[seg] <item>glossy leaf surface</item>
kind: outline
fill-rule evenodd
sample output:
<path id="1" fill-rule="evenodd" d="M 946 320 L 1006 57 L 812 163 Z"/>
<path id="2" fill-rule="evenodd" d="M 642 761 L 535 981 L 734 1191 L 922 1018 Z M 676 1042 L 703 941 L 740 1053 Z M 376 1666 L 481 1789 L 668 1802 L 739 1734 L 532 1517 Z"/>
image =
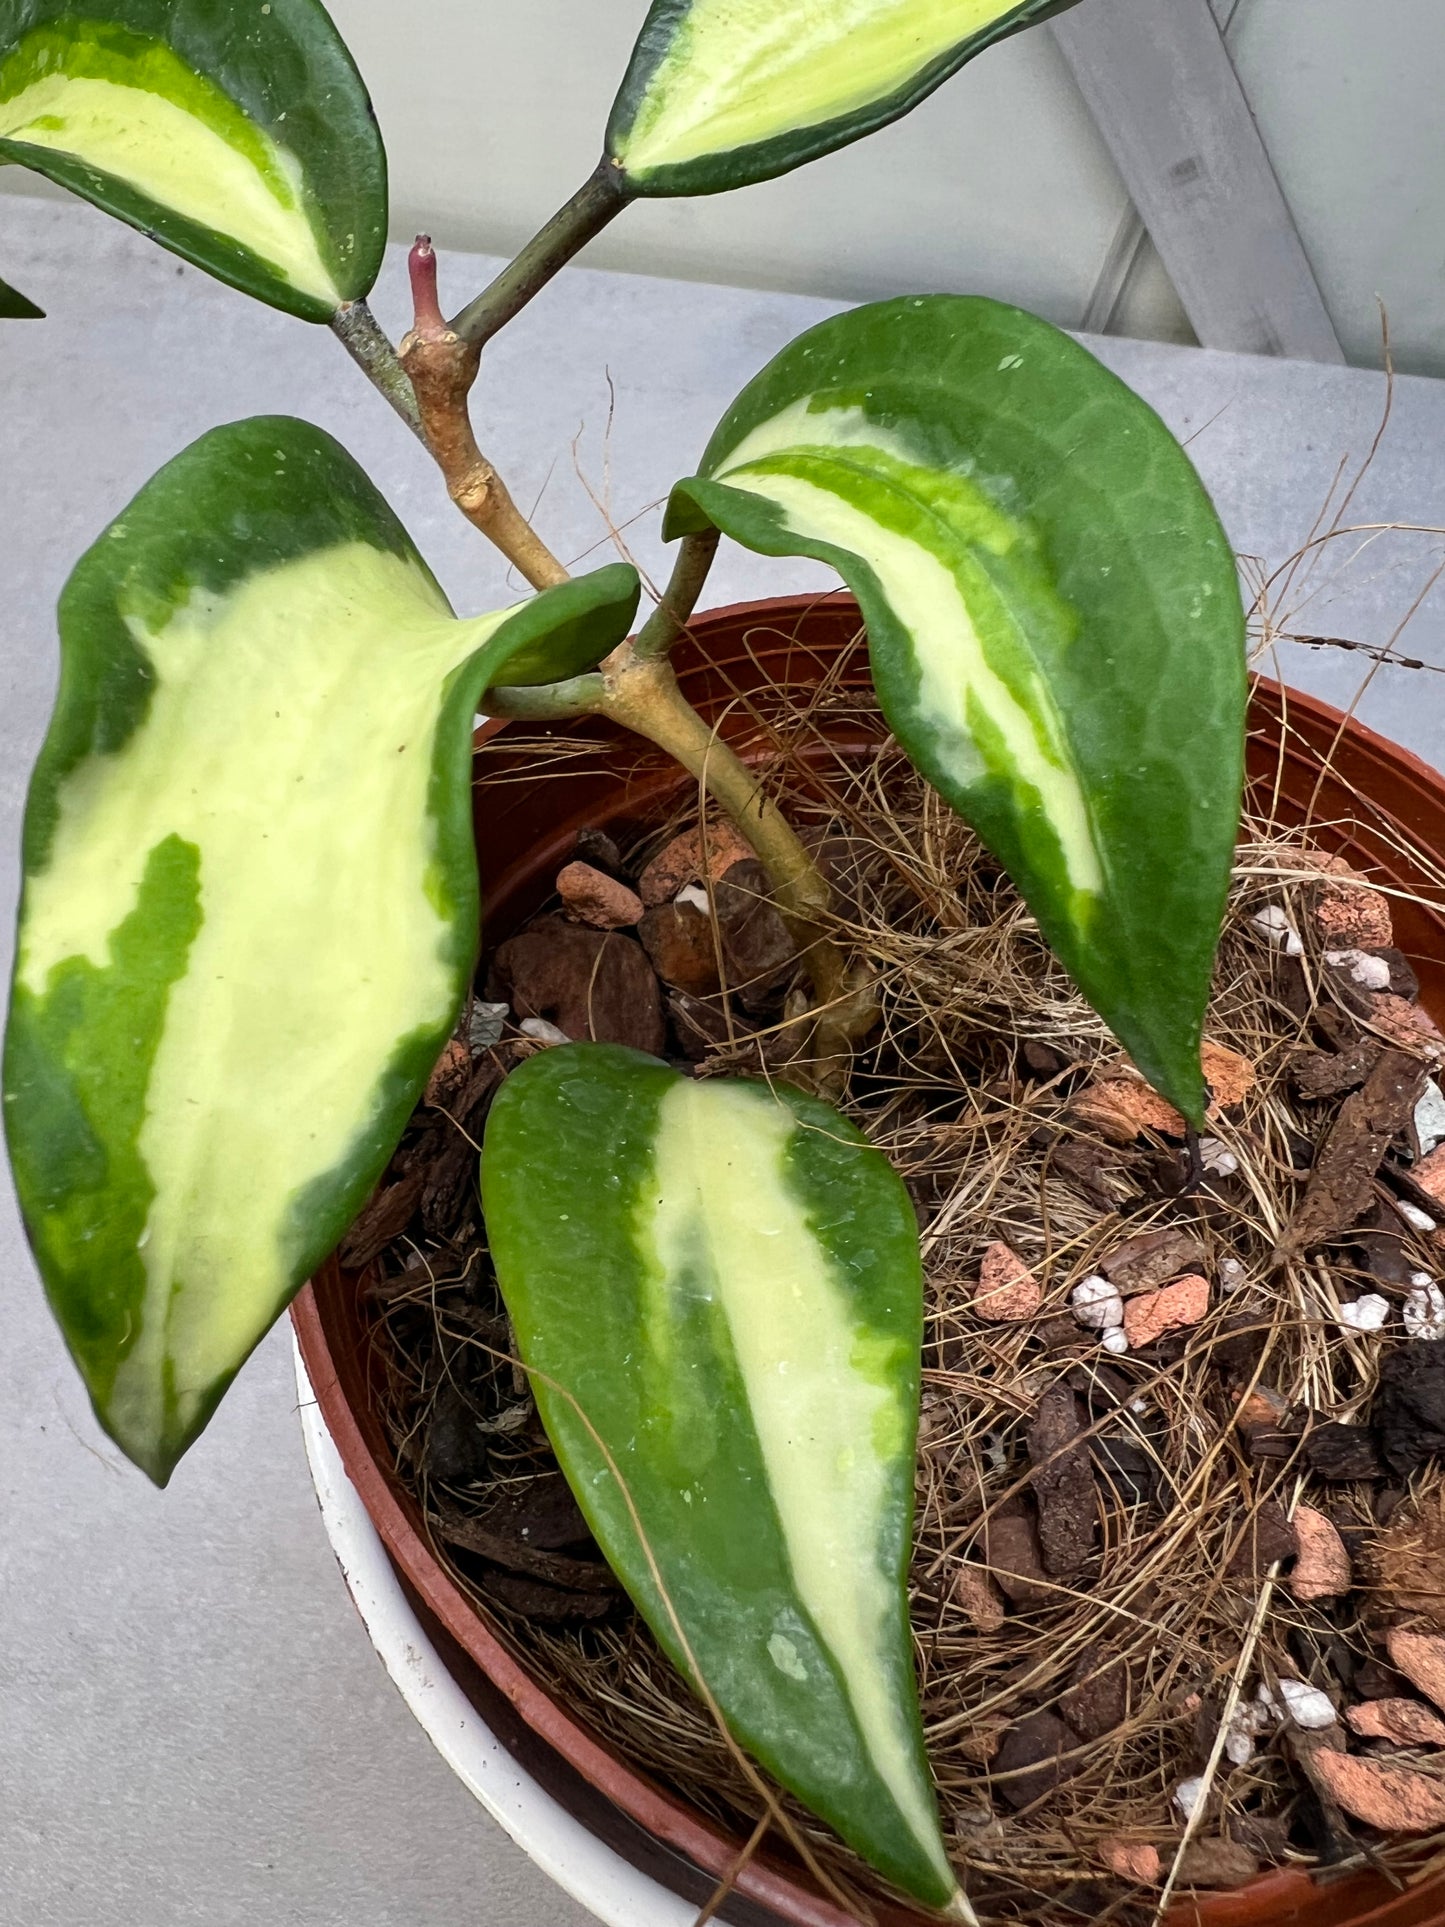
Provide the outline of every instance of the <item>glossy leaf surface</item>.
<path id="1" fill-rule="evenodd" d="M 45 311 L 17 290 L 0 279 L 0 319 L 43 319 Z"/>
<path id="2" fill-rule="evenodd" d="M 509 1077 L 490 1112 L 481 1167 L 489 1247 L 549 1436 L 600 1545 L 676 1665 L 692 1670 L 607 1454 L 630 1495 L 687 1646 L 737 1738 L 872 1863 L 913 1894 L 942 1905 L 956 1888 L 942 1848 L 921 1738 L 903 1582 L 910 1548 L 922 1322 L 922 1278 L 915 1213 L 889 1163 L 828 1107 L 789 1089 L 733 1080 L 688 1080 L 654 1059 L 613 1046 L 584 1044 L 543 1051 Z"/>
<path id="3" fill-rule="evenodd" d="M 1230 545 L 1189 459 L 1154 413 L 1083 348 L 1043 321 L 985 299 L 933 296 L 868 306 L 824 323 L 788 347 L 741 395 L 707 449 L 699 477 L 678 485 L 669 513 L 670 534 L 710 522 L 761 554 L 808 554 L 834 565 L 857 595 L 867 621 L 873 675 L 885 716 L 914 763 L 1005 864 L 1059 958 L 1153 1083 L 1195 1121 L 1203 1111 L 1199 1041 L 1239 816 L 1246 694 L 1243 609 Z"/>
<path id="4" fill-rule="evenodd" d="M 82 8 L 61 0 L 0 0 L 0 159 L 24 164 L 142 230 L 185 259 L 272 305 L 312 320 L 328 320 L 340 305 L 368 293 L 381 263 L 387 226 L 386 161 L 366 90 L 320 0 L 273 0 L 238 7 L 229 0 L 99 0 Z"/>
<path id="5" fill-rule="evenodd" d="M 645 195 L 701 194 L 730 189 L 775 176 L 860 137 L 907 113 L 976 53 L 1068 4 L 1072 0 L 654 0 L 610 118 L 606 149 L 631 193 Z"/>
<path id="6" fill-rule="evenodd" d="M 162 470 L 79 563 L 61 599 L 61 687 L 26 809 L 22 913 L 4 1065 L 4 1118 L 21 1205 L 51 1302 L 105 1427 L 130 1457 L 163 1483 L 254 1345 L 359 1210 L 388 1158 L 460 1008 L 478 941 L 469 744 L 483 686 L 544 633 L 591 623 L 599 646 L 625 635 L 639 590 L 630 568 L 609 568 L 502 613 L 459 622 L 395 518 L 348 455 L 318 429 L 280 418 L 251 420 L 209 434 Z"/>

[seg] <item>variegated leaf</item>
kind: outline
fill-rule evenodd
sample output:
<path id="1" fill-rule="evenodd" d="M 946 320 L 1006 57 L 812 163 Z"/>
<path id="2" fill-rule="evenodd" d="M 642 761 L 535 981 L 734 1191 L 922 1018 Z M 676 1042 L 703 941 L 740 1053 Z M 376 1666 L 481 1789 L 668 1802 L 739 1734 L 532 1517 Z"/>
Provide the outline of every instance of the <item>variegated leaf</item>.
<path id="1" fill-rule="evenodd" d="M 478 921 L 469 765 L 473 717 L 485 685 L 550 634 L 559 674 L 603 653 L 625 635 L 639 592 L 633 571 L 615 566 L 500 613 L 459 621 L 392 514 L 345 452 L 321 432 L 290 419 L 254 419 L 207 435 L 157 475 L 79 563 L 61 599 L 61 688 L 26 810 L 22 909 L 4 1064 L 4 1122 L 22 1208 L 48 1294 L 103 1423 L 128 1455 L 163 1483 L 256 1342 L 350 1222 L 379 1176 L 455 1020 L 474 964 Z"/>
<path id="2" fill-rule="evenodd" d="M 915 1214 L 902 1183 L 882 1156 L 829 1107 L 783 1086 L 682 1077 L 658 1061 L 614 1046 L 581 1044 L 543 1051 L 508 1078 L 489 1115 L 481 1182 L 489 1246 L 543 1420 L 574 1492 L 611 1564 L 684 1676 L 700 1673 L 736 1737 L 875 1866 L 919 1899 L 964 1910 L 939 1834 L 920 1726 L 904 1583 L 910 1549 L 922 1326 L 922 1275 Z"/>
<path id="3" fill-rule="evenodd" d="M 1072 4 L 1072 0 L 654 0 L 611 115 L 606 149 L 628 192 L 643 195 L 701 194 L 731 189 L 780 174 L 902 117 L 967 61 L 992 43 Z"/>
<path id="4" fill-rule="evenodd" d="M 320 0 L 100 0 L 79 8 L 68 0 L 0 0 L 0 159 L 28 166 L 143 231 L 186 259 L 278 308 L 319 322 L 369 291 L 382 260 L 387 226 L 386 161 L 364 84 Z"/>
<path id="5" fill-rule="evenodd" d="M 710 522 L 761 553 L 813 555 L 834 565 L 860 598 L 881 707 L 911 759 L 1005 864 L 1062 962 L 1150 1079 L 1194 1121 L 1203 1115 L 1200 1035 L 1239 816 L 1246 693 L 1243 614 L 1234 559 L 1216 514 L 1187 457 L 1156 415 L 1083 348 L 1043 321 L 986 299 L 937 297 L 878 303 L 825 322 L 788 347 L 735 402 L 706 452 L 699 476 L 677 486 L 668 518 L 673 535 Z"/>

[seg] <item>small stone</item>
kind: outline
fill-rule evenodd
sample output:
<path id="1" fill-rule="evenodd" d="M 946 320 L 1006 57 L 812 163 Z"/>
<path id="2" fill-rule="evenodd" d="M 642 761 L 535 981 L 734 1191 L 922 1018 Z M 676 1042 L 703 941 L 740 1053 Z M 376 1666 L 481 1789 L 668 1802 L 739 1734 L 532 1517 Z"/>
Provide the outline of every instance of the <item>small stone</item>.
<path id="1" fill-rule="evenodd" d="M 519 1028 L 521 1033 L 544 1047 L 554 1047 L 567 1044 L 573 1041 L 565 1031 L 555 1024 L 541 1018 L 527 1018 L 520 1021 Z"/>
<path id="2" fill-rule="evenodd" d="M 675 899 L 679 891 L 689 883 L 719 881 L 733 865 L 754 855 L 750 847 L 729 824 L 715 823 L 680 834 L 667 843 L 643 870 L 637 890 L 645 907 L 652 907 Z"/>
<path id="3" fill-rule="evenodd" d="M 1108 1141 L 1123 1145 L 1130 1143 L 1146 1130 L 1181 1138 L 1186 1134 L 1185 1119 L 1170 1103 L 1134 1074 L 1097 1079 L 1078 1093 L 1069 1106 L 1071 1116 L 1099 1131 Z"/>
<path id="4" fill-rule="evenodd" d="M 1234 1291 L 1245 1283 L 1247 1275 L 1246 1268 L 1242 1262 L 1232 1257 L 1227 1257 L 1220 1261 L 1219 1276 L 1221 1285 L 1227 1291 Z"/>
<path id="5" fill-rule="evenodd" d="M 1391 988 L 1391 973 L 1388 963 L 1383 959 L 1360 949 L 1326 950 L 1325 963 L 1342 970 L 1358 985 L 1370 991 L 1385 991 Z"/>
<path id="6" fill-rule="evenodd" d="M 1273 945 L 1283 950 L 1286 956 L 1298 957 L 1303 955 L 1304 946 L 1283 905 L 1272 904 L 1267 906 L 1251 919 L 1253 926 Z"/>
<path id="7" fill-rule="evenodd" d="M 1352 1583 L 1351 1563 L 1344 1543 L 1334 1525 L 1324 1514 L 1305 1504 L 1296 1507 L 1292 1523 L 1298 1544 L 1298 1555 L 1288 1583 L 1296 1598 L 1306 1602 L 1339 1596 L 1349 1591 Z"/>
<path id="8" fill-rule="evenodd" d="M 1371 1293 L 1340 1305 L 1339 1322 L 1342 1327 L 1362 1332 L 1378 1332 L 1389 1320 L 1391 1309 L 1389 1301 L 1377 1294 Z"/>
<path id="9" fill-rule="evenodd" d="M 618 929 L 637 925 L 643 913 L 643 905 L 638 895 L 625 884 L 584 862 L 574 861 L 564 866 L 556 877 L 556 888 L 566 914 L 574 921 L 599 929 Z"/>
<path id="10" fill-rule="evenodd" d="M 1426 1083 L 1425 1091 L 1415 1109 L 1413 1123 L 1422 1158 L 1445 1141 L 1445 1094 L 1436 1080 L 1432 1079 Z"/>
<path id="11" fill-rule="evenodd" d="M 1201 1047 L 1201 1066 L 1211 1094 L 1213 1109 L 1227 1110 L 1239 1105 L 1254 1087 L 1256 1080 L 1255 1066 L 1248 1057 L 1232 1048 L 1206 1040 Z"/>
<path id="12" fill-rule="evenodd" d="M 984 1634 L 994 1634 L 1005 1624 L 1006 1613 L 1003 1596 L 989 1573 L 981 1567 L 966 1563 L 960 1568 L 954 1583 L 954 1598 L 975 1631 Z"/>
<path id="13" fill-rule="evenodd" d="M 480 1055 L 494 1048 L 500 1042 L 510 1010 L 508 1003 L 473 1000 L 468 1018 L 468 1041 L 473 1053 Z"/>
<path id="14" fill-rule="evenodd" d="M 1394 1202 L 1394 1208 L 1399 1215 L 1412 1229 L 1425 1234 L 1431 1233 L 1437 1229 L 1437 1221 L 1422 1209 L 1410 1201 L 1401 1199 Z M 1418 1183 L 1420 1166 L 1415 1174 Z"/>
<path id="15" fill-rule="evenodd" d="M 1102 1347 L 1112 1355 L 1119 1356 L 1127 1354 L 1130 1349 L 1130 1343 L 1127 1335 L 1122 1327 L 1116 1327 L 1104 1331 L 1101 1338 Z"/>
<path id="16" fill-rule="evenodd" d="M 1383 1739 L 1401 1746 L 1430 1746 L 1445 1747 L 1445 1719 L 1420 1701 L 1404 1698 L 1386 1698 L 1366 1701 L 1363 1705 L 1350 1707 L 1346 1716 L 1351 1729 L 1362 1737 Z"/>
<path id="17" fill-rule="evenodd" d="M 1189 1275 L 1161 1290 L 1130 1299 L 1125 1308 L 1124 1329 L 1130 1348 L 1139 1350 L 1155 1342 L 1167 1332 L 1192 1326 L 1204 1318 L 1209 1310 L 1209 1287 L 1206 1279 L 1198 1275 Z"/>
<path id="18" fill-rule="evenodd" d="M 1179 1886 L 1196 1888 L 1235 1889 L 1256 1878 L 1260 1870 L 1258 1857 L 1246 1847 L 1234 1841 L 1216 1838 L 1191 1841 L 1180 1858 L 1178 1881 Z"/>
<path id="19" fill-rule="evenodd" d="M 1278 1683 L 1275 1701 L 1282 1704 L 1285 1714 L 1298 1726 L 1308 1731 L 1320 1730 L 1334 1725 L 1337 1717 L 1336 1710 L 1328 1694 L 1307 1682 L 1282 1677 Z"/>
<path id="20" fill-rule="evenodd" d="M 718 940 L 710 917 L 691 906 L 670 902 L 646 910 L 639 926 L 639 936 L 658 977 L 665 985 L 697 999 L 715 995 L 720 987 Z"/>
<path id="21" fill-rule="evenodd" d="M 1380 1760 L 1323 1751 L 1312 1760 L 1313 1771 L 1340 1808 L 1357 1819 L 1391 1833 L 1419 1833 L 1445 1826 L 1445 1781 Z"/>
<path id="22" fill-rule="evenodd" d="M 1042 1290 L 1029 1267 L 1004 1242 L 996 1241 L 986 1248 L 981 1264 L 979 1288 L 972 1307 L 976 1315 L 991 1320 L 1017 1323 L 1036 1316 L 1042 1302 Z"/>
<path id="23" fill-rule="evenodd" d="M 1218 1176 L 1228 1176 L 1239 1172 L 1239 1159 L 1215 1137 L 1201 1137 L 1198 1145 L 1201 1163 L 1204 1170 Z"/>
<path id="24" fill-rule="evenodd" d="M 1202 1776 L 1195 1776 L 1184 1780 L 1176 1787 L 1173 1797 L 1174 1803 L 1187 1822 L 1191 1820 L 1199 1807 L 1205 1791 L 1205 1782 Z"/>
<path id="25" fill-rule="evenodd" d="M 1077 1321 L 1088 1328 L 1104 1331 L 1120 1326 L 1123 1321 L 1123 1301 L 1117 1288 L 1104 1275 L 1092 1274 L 1073 1288 L 1070 1301 Z"/>
<path id="26" fill-rule="evenodd" d="M 1445 1636 L 1394 1628 L 1387 1635 L 1387 1646 L 1392 1664 L 1438 1707 L 1445 1712 Z"/>
<path id="27" fill-rule="evenodd" d="M 574 1040 L 617 1043 L 660 1057 L 666 1044 L 659 983 L 644 951 L 631 935 L 582 927 L 558 915 L 546 915 L 499 947 L 487 977 L 487 993 L 492 1001 L 507 1000 L 519 1019 L 544 1019 Z"/>
<path id="28" fill-rule="evenodd" d="M 1097 1850 L 1101 1863 L 1120 1879 L 1139 1885 L 1149 1886 L 1158 1884 L 1162 1873 L 1161 1858 L 1157 1848 L 1149 1842 L 1133 1840 L 1123 1836 L 1110 1836 L 1099 1842 Z"/>
<path id="29" fill-rule="evenodd" d="M 1200 1271 L 1205 1261 L 1204 1249 L 1194 1234 L 1175 1225 L 1161 1230 L 1139 1233 L 1113 1248 L 1100 1261 L 1100 1270 L 1124 1295 L 1153 1289 L 1185 1274 Z"/>
<path id="30" fill-rule="evenodd" d="M 1412 1287 L 1403 1306 L 1403 1318 L 1407 1331 L 1412 1339 L 1434 1343 L 1445 1339 L 1445 1293 L 1426 1273 L 1412 1274 Z"/>
<path id="31" fill-rule="evenodd" d="M 1010 1728 L 991 1764 L 991 1779 L 1003 1801 L 1017 1810 L 1035 1804 L 1079 1770 L 1079 1762 L 1064 1757 L 1080 1746 L 1079 1736 L 1052 1711 L 1040 1710 L 1025 1715 Z"/>

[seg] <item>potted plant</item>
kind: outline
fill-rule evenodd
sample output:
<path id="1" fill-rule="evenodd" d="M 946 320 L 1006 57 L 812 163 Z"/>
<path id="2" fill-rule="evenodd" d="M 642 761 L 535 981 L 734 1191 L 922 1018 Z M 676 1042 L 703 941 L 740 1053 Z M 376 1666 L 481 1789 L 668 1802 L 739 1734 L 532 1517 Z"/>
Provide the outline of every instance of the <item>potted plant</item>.
<path id="1" fill-rule="evenodd" d="M 922 1907 L 973 1919 L 941 1830 L 919 1714 L 907 1594 L 925 1295 L 917 1214 L 899 1173 L 841 1107 L 888 997 L 840 925 L 827 861 L 774 796 L 763 754 L 740 754 L 688 699 L 674 667 L 719 539 L 829 562 L 852 591 L 866 628 L 871 695 L 914 780 L 976 832 L 1062 969 L 1129 1054 L 1125 1080 L 1177 1117 L 1195 1181 L 1210 1095 L 1199 1052 L 1240 817 L 1246 701 L 1243 610 L 1230 547 L 1189 460 L 1151 411 L 1070 338 L 1023 312 L 983 299 L 916 295 L 855 310 L 804 334 L 749 383 L 667 508 L 677 567 L 635 635 L 640 582 L 626 564 L 570 579 L 478 446 L 469 402 L 489 340 L 634 198 L 722 191 L 796 167 L 899 116 L 986 45 L 1055 9 L 1000 0 L 733 7 L 716 0 L 655 0 L 621 88 L 597 171 L 494 283 L 448 322 L 426 239 L 410 255 L 415 325 L 395 350 L 366 307 L 386 236 L 385 158 L 361 80 L 318 0 L 227 2 L 17 0 L 0 8 L 0 157 L 43 172 L 256 298 L 330 328 L 436 460 L 451 499 L 536 591 L 510 610 L 458 619 L 375 487 L 332 440 L 301 422 L 264 418 L 210 430 L 159 473 L 80 560 L 61 599 L 61 693 L 31 788 L 4 1083 L 6 1131 L 20 1199 L 47 1292 L 104 1427 L 162 1485 L 257 1342 L 366 1207 L 470 1004 L 480 932 L 471 749 L 476 711 L 545 729 L 632 731 L 700 783 L 746 848 L 790 947 L 782 1076 L 690 1076 L 657 1053 L 572 1040 L 518 1053 L 491 1100 L 479 1182 L 489 1252 L 545 1433 L 608 1563 L 764 1806 L 807 1860 L 812 1852 L 753 1761 L 831 1827 L 864 1864 Z"/>

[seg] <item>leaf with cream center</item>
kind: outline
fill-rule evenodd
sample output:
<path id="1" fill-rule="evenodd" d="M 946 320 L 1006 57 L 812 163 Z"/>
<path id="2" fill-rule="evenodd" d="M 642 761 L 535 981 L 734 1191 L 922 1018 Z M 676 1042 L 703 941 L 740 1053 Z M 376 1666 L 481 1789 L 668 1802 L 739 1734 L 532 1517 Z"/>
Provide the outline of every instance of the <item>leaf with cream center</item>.
<path id="1" fill-rule="evenodd" d="M 386 160 L 365 86 L 320 0 L 279 0 L 239 7 L 230 0 L 100 0 L 79 10 L 67 0 L 0 0 L 0 159 L 30 167 L 132 225 L 217 277 L 287 312 L 320 322 L 369 292 L 381 264 L 387 227 Z"/>
<path id="2" fill-rule="evenodd" d="M 619 564 L 496 614 L 459 621 L 400 526 L 351 458 L 322 432 L 294 420 L 261 418 L 210 433 L 161 471 L 78 564 L 61 599 L 61 687 L 26 810 L 23 897 L 4 1065 L 4 1115 L 19 1197 L 50 1300 L 107 1431 L 154 1479 L 163 1483 L 260 1337 L 355 1216 L 382 1171 L 456 1018 L 473 969 L 479 927 L 471 799 L 472 720 L 485 687 L 550 634 L 560 639 L 559 667 L 604 653 L 626 634 L 639 594 L 635 572 Z"/>
<path id="3" fill-rule="evenodd" d="M 784 350 L 735 402 L 706 451 L 699 476 L 677 485 L 668 514 L 670 535 L 712 524 L 762 554 L 813 556 L 834 566 L 857 594 L 868 628 L 872 672 L 884 714 L 910 758 L 1007 867 L 1054 951 L 1151 1081 L 1197 1123 L 1205 1096 L 1198 1050 L 1241 803 L 1246 690 L 1243 612 L 1234 559 L 1215 511 L 1187 456 L 1156 415 L 1087 351 L 1048 323 L 987 299 L 943 296 L 878 303 L 824 322 Z"/>
<path id="4" fill-rule="evenodd" d="M 936 1906 L 955 1899 L 922 1745 L 904 1586 L 911 1535 L 922 1325 L 922 1275 L 915 1215 L 904 1187 L 885 1159 L 828 1106 L 786 1088 L 725 1079 L 693 1080 L 629 1049 L 588 1044 L 551 1048 L 526 1063 L 505 1082 L 489 1117 L 481 1166 L 489 1248 L 543 1419 L 566 1475 L 606 1555 L 679 1670 L 693 1678 L 692 1659 L 736 1737 L 867 1859 L 907 1891 Z"/>
<path id="5" fill-rule="evenodd" d="M 628 193 L 647 196 L 712 193 L 771 178 L 859 138 L 904 115 L 975 55 L 996 41 L 1072 4 L 1072 0 L 654 0 L 611 114 L 606 150 Z"/>

